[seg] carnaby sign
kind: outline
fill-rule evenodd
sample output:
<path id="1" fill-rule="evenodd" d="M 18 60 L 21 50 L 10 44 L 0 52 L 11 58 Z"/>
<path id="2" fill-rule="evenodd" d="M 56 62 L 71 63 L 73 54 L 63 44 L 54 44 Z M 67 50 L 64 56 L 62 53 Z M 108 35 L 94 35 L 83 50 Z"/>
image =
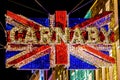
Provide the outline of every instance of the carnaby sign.
<path id="1" fill-rule="evenodd" d="M 95 69 L 104 66 L 111 66 L 116 61 L 112 57 L 104 53 L 97 49 L 95 49 L 93 45 L 103 44 L 109 45 L 113 42 L 115 41 L 114 38 L 114 33 L 109 27 L 109 26 L 106 27 L 105 25 L 109 25 L 111 12 L 105 12 L 98 15 L 90 19 L 88 19 L 72 27 L 69 27 L 68 16 L 66 11 L 57 11 L 56 10 L 55 15 L 49 15 L 48 22 L 49 25 L 47 26 L 44 25 L 39 23 L 20 15 L 14 13 L 10 11 L 7 11 L 6 17 L 7 31 L 7 41 L 6 62 L 6 67 L 10 67 L 12 66 L 19 69 L 48 69 L 57 65 L 65 65 L 67 68 L 72 69 L 86 69 L 84 68 L 91 69 Z M 76 60 L 79 64 L 72 62 Z M 94 59 L 95 60 L 97 61 L 95 63 Z M 36 64 L 39 63 L 38 65 Z"/>

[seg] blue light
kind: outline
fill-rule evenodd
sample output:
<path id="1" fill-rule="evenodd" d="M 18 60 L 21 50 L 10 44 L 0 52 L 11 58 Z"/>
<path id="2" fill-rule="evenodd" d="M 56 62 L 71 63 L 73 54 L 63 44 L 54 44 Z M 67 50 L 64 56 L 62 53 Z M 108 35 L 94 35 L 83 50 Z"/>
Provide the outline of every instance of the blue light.
<path id="1" fill-rule="evenodd" d="M 96 67 L 95 66 L 90 64 L 86 62 L 81 59 L 79 59 L 76 57 L 70 54 L 70 65 L 69 69 L 96 69 Z"/>
<path id="2" fill-rule="evenodd" d="M 11 24 L 6 24 L 6 28 L 4 29 L 9 30 L 10 30 L 15 26 L 9 25 Z"/>
<path id="3" fill-rule="evenodd" d="M 25 65 L 20 68 L 21 69 L 49 69 L 50 65 L 50 63 L 49 59 L 50 61 L 49 56 L 51 55 L 48 54 L 46 55 L 41 57 Z"/>
<path id="4" fill-rule="evenodd" d="M 109 51 L 102 51 L 102 50 L 100 51 L 109 56 Z"/>
<path id="5" fill-rule="evenodd" d="M 29 19 L 33 20 L 38 23 L 41 24 L 46 27 L 49 27 L 49 19 L 47 18 L 31 18 Z"/>
<path id="6" fill-rule="evenodd" d="M 83 22 L 87 20 L 88 19 L 78 18 L 69 18 L 69 27 L 74 27 L 74 26 Z"/>
<path id="7" fill-rule="evenodd" d="M 9 57 L 15 56 L 15 55 L 20 53 L 22 51 L 6 51 L 6 56 L 5 54 L 6 59 L 11 58 Z"/>
<path id="8" fill-rule="evenodd" d="M 104 25 L 103 27 L 107 32 L 109 30 L 109 26 L 108 25 Z"/>

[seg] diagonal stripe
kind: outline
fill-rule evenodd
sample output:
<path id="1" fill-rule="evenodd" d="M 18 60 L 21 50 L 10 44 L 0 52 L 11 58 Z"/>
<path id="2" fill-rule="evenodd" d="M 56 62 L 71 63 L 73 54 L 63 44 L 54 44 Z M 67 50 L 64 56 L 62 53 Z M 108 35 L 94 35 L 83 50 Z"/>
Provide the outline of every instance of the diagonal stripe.
<path id="1" fill-rule="evenodd" d="M 109 62 L 114 63 L 115 63 L 115 59 L 105 54 L 100 51 L 93 48 L 87 45 L 79 45 L 77 44 L 72 46 L 77 46 L 78 48 L 78 45 L 80 49 L 81 48 L 86 51 L 92 54 L 93 55 L 103 59 Z"/>
<path id="2" fill-rule="evenodd" d="M 21 57 L 30 52 L 29 50 L 25 50 L 27 51 L 23 51 L 18 54 L 15 55 L 11 57 L 6 60 L 6 64 L 7 64 L 12 61 L 17 59 L 17 58 Z"/>
<path id="3" fill-rule="evenodd" d="M 16 68 L 19 68 L 35 60 L 47 54 L 49 54 L 50 50 L 50 48 L 44 49 L 45 52 L 39 52 L 34 55 L 30 56 L 32 57 L 27 58 L 16 64 L 15 65 Z"/>
<path id="4" fill-rule="evenodd" d="M 80 48 L 80 46 L 78 47 L 71 47 L 70 51 L 71 49 L 70 53 L 71 51 L 72 56 L 73 55 L 84 60 L 85 61 L 92 64 L 93 65 L 95 65 L 97 67 L 107 66 L 111 66 L 112 64 L 108 62 L 106 62 L 106 61 L 99 58 L 95 56 L 90 54 L 90 53 L 85 51 Z"/>
<path id="5" fill-rule="evenodd" d="M 110 21 L 110 19 L 109 15 L 113 14 L 112 13 L 112 11 L 108 11 L 104 12 L 96 16 L 85 21 L 79 24 L 78 24 L 71 29 L 79 28 L 83 28 L 87 26 L 91 26 L 89 25 L 93 24 L 97 22 L 100 22 L 101 19 L 105 17 L 108 17 L 107 21 L 109 21 L 107 22 L 106 21 L 106 20 L 101 23 L 101 24 L 98 25 L 94 24 L 99 27 L 105 24 L 109 22 Z"/>
<path id="6" fill-rule="evenodd" d="M 26 54 L 18 58 L 13 60 L 14 61 L 8 62 L 8 64 L 12 64 L 13 65 L 18 63 L 24 60 L 25 60 L 25 59 L 37 54 L 39 52 L 43 52 L 47 49 L 51 47 L 49 46 L 42 46 L 34 50 L 33 51 Z"/>
<path id="7" fill-rule="evenodd" d="M 70 54 L 70 64 L 69 69 L 96 69 L 97 67 L 90 62 L 89 62 L 82 58 L 77 56 L 77 57 L 74 55 Z"/>
<path id="8" fill-rule="evenodd" d="M 104 59 L 105 60 L 112 63 L 115 63 L 115 59 L 99 51 L 93 48 L 86 45 L 83 45 L 82 48 L 86 50 L 85 51 L 92 53 L 92 54 Z"/>
<path id="9" fill-rule="evenodd" d="M 32 20 L 29 19 L 25 17 L 14 13 L 10 11 L 7 11 L 7 15 L 5 16 L 8 16 L 15 20 L 16 21 L 20 23 L 28 26 L 33 27 L 36 29 L 36 28 L 39 29 L 37 28 L 44 26 L 42 25 L 41 25 Z"/>

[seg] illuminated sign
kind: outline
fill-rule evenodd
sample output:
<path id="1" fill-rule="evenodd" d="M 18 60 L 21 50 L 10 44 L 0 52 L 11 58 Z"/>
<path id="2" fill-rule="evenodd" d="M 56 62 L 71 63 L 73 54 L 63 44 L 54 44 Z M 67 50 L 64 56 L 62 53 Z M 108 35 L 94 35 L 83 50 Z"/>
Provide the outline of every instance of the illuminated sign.
<path id="1" fill-rule="evenodd" d="M 19 69 L 48 69 L 57 65 L 65 65 L 67 68 L 72 69 L 93 69 L 98 68 L 104 66 L 111 66 L 116 61 L 112 57 L 106 54 L 98 49 L 95 49 L 94 46 L 90 46 L 93 44 L 97 46 L 99 44 L 109 44 L 114 41 L 114 36 L 112 31 L 108 28 L 107 28 L 103 26 L 110 22 L 110 16 L 113 12 L 105 12 L 96 16 L 93 18 L 84 20 L 80 23 L 75 24 L 71 23 L 68 25 L 73 24 L 74 26 L 67 27 L 67 12 L 65 11 L 57 11 L 55 12 L 55 16 L 50 16 L 55 19 L 49 19 L 51 20 L 55 20 L 55 22 L 49 20 L 44 18 L 45 21 L 42 23 L 35 22 L 35 21 L 22 16 L 9 11 L 7 11 L 6 18 L 7 27 L 6 25 L 7 33 L 7 41 L 6 62 L 6 67 L 10 67 L 12 66 Z M 79 65 L 83 65 L 82 67 Z M 76 63 L 73 62 L 76 61 Z M 52 24 L 54 23 L 55 25 Z"/>
<path id="2" fill-rule="evenodd" d="M 61 28 L 57 27 L 54 28 L 54 31 L 50 28 L 43 27 L 38 30 L 34 30 L 33 28 L 15 27 L 10 31 L 10 43 L 19 44 L 28 44 L 26 43 L 38 44 L 42 45 L 47 44 L 60 44 L 63 39 L 64 44 L 65 43 L 70 44 L 84 44 L 99 43 L 104 42 L 102 43 L 107 43 L 107 44 L 113 41 L 111 40 L 110 39 L 110 35 L 112 32 L 111 30 L 111 33 L 109 29 L 107 32 L 104 28 L 101 28 L 100 30 L 95 27 L 91 26 L 92 27 L 87 27 L 86 30 L 83 30 L 79 28 L 76 28 L 74 31 L 70 31 L 70 28 L 65 28 L 65 30 L 64 32 Z M 99 34 L 101 31 L 101 35 L 102 33 L 104 37 L 105 35 L 105 39 L 104 40 L 100 40 L 103 38 L 98 36 L 100 35 Z M 54 40 L 56 41 L 52 40 L 53 35 L 54 36 L 56 40 Z M 85 40 L 85 36 L 89 36 L 87 38 L 87 40 Z M 57 34 L 56 35 L 55 37 L 53 33 Z M 73 32 L 73 34 L 70 35 L 70 33 L 71 33 Z M 72 36 L 71 39 L 70 41 L 70 36 Z M 86 35 L 82 35 L 85 33 L 86 33 Z M 38 36 L 39 35 L 41 36 Z"/>

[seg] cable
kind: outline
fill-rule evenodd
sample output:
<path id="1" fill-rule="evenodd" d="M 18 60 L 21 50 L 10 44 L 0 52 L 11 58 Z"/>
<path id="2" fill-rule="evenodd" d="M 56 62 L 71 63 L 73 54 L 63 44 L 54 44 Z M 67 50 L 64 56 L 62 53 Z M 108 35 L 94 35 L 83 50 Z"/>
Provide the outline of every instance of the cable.
<path id="1" fill-rule="evenodd" d="M 30 7 L 19 3 L 15 2 L 11 0 L 7 0 L 9 1 L 20 6 L 27 8 L 40 13 L 45 14 L 45 13 L 41 11 Z M 48 15 L 47 13 L 46 15 Z"/>
<path id="2" fill-rule="evenodd" d="M 0 48 L 0 50 L 4 49 L 3 50 L 6 48 Z"/>
<path id="3" fill-rule="evenodd" d="M 0 43 L 0 46 L 5 47 L 4 45 Z"/>
<path id="4" fill-rule="evenodd" d="M 74 11 L 74 9 L 78 7 L 84 0 L 83 0 L 79 2 L 68 14 L 68 15 L 71 14 L 72 11 Z"/>
<path id="5" fill-rule="evenodd" d="M 49 15 L 49 11 L 42 6 L 42 4 L 36 0 L 34 1 L 42 8 L 44 9 L 42 10 L 45 10 Z"/>
<path id="6" fill-rule="evenodd" d="M 0 24 L 6 36 L 6 31 L 2 23 L 0 21 Z"/>
<path id="7" fill-rule="evenodd" d="M 0 21 L 0 24 L 5 34 L 6 37 L 6 31 L 2 23 Z M 5 47 L 4 45 L 0 43 L 0 46 Z"/>
<path id="8" fill-rule="evenodd" d="M 93 1 L 94 0 L 91 0 L 89 1 L 76 9 L 70 13 L 73 13 L 78 10 L 85 6 Z M 70 14 L 69 13 L 69 15 L 70 15 Z"/>
<path id="9" fill-rule="evenodd" d="M 4 45 L 0 43 L 0 46 L 3 48 L 0 48 L 1 49 L 6 49 L 6 45 L 5 47 Z"/>

